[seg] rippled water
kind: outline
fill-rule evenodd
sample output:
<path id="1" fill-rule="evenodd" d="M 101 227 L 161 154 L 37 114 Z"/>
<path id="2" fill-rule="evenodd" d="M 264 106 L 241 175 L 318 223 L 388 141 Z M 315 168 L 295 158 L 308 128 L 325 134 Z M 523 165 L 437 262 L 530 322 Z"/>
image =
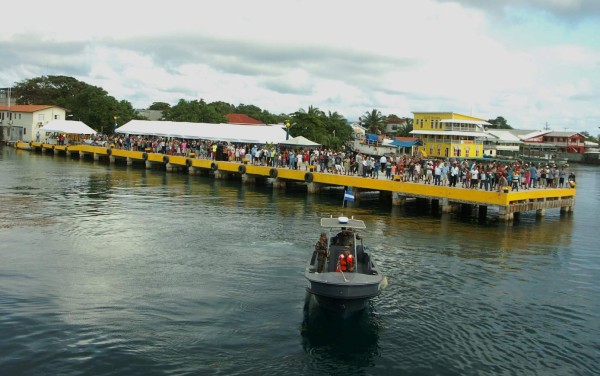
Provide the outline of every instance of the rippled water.
<path id="1" fill-rule="evenodd" d="M 189 374 L 492 375 L 595 375 L 600 367 L 600 265 L 597 218 L 600 211 L 600 168 L 577 166 L 578 184 L 575 213 L 561 217 L 558 210 L 549 210 L 541 221 L 528 214 L 515 223 L 486 223 L 420 212 L 415 207 L 391 208 L 378 201 L 363 202 L 350 213 L 367 221 L 367 240 L 390 285 L 363 314 L 342 321 L 321 311 L 306 298 L 303 270 L 308 251 L 317 239 L 319 216 L 340 214 L 340 194 L 309 196 L 300 187 L 286 191 L 228 181 L 49 156 L 1 148 L 0 163 L 0 374 L 17 374 Z"/>

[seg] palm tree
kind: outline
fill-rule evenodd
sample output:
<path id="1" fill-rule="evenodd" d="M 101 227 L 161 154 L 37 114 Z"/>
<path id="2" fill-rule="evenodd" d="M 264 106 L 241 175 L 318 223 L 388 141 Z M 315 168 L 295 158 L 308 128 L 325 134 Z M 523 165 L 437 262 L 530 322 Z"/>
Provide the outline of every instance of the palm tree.
<path id="1" fill-rule="evenodd" d="M 397 137 L 411 137 L 410 133 L 413 129 L 413 119 L 409 118 L 405 118 L 403 123 L 397 131 L 396 134 Z"/>
<path id="2" fill-rule="evenodd" d="M 362 119 L 362 123 L 364 127 L 368 129 L 370 133 L 379 133 L 385 127 L 384 118 L 380 110 L 374 109 L 370 112 L 366 112 Z"/>

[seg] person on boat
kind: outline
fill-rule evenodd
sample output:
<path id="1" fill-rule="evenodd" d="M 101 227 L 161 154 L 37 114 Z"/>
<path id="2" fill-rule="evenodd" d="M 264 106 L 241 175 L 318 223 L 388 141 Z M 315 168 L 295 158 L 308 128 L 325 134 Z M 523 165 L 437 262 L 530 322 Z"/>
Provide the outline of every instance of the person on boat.
<path id="1" fill-rule="evenodd" d="M 350 247 L 346 245 L 344 252 L 341 254 L 339 256 L 336 272 L 353 272 L 354 270 L 354 258 L 350 253 Z"/>
<path id="2" fill-rule="evenodd" d="M 348 245 L 352 238 L 352 232 L 346 228 L 342 227 L 340 232 L 333 238 L 333 242 L 332 243 L 336 245 Z"/>
<path id="3" fill-rule="evenodd" d="M 317 259 L 318 263 L 317 268 L 317 272 L 320 273 L 323 271 L 326 259 L 330 256 L 327 247 L 327 234 L 322 232 L 318 241 L 315 246 L 315 250 L 317 253 Z"/>

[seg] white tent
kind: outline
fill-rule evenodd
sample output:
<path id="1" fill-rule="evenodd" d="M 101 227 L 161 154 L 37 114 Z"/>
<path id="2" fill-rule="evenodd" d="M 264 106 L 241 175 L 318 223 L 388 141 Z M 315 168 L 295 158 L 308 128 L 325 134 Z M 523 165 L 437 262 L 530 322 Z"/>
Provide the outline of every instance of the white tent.
<path id="1" fill-rule="evenodd" d="M 262 144 L 269 143 L 280 143 L 285 140 L 286 133 L 282 125 L 250 125 L 228 124 L 198 123 L 163 121 L 132 120 L 115 130 L 116 133 L 135 135 L 146 135 L 192 139 Z"/>
<path id="2" fill-rule="evenodd" d="M 40 132 L 59 132 L 69 134 L 86 134 L 84 135 L 96 134 L 97 132 L 88 126 L 84 123 L 80 121 L 60 120 L 53 120 L 46 124 L 40 128 Z"/>
<path id="3" fill-rule="evenodd" d="M 279 143 L 279 144 L 283 145 L 296 146 L 305 146 L 307 147 L 320 146 L 320 144 L 314 142 L 302 136 L 297 136 L 297 137 L 286 140 Z"/>

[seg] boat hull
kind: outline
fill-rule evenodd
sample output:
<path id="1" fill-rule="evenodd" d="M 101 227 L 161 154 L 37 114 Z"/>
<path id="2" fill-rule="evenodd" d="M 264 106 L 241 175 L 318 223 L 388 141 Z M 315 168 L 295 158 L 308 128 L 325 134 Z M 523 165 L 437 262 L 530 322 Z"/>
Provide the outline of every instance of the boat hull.
<path id="1" fill-rule="evenodd" d="M 360 312 L 365 309 L 368 305 L 370 298 L 356 299 L 336 299 L 318 295 L 313 294 L 315 300 L 319 306 L 327 311 L 332 312 L 336 314 L 343 315 L 349 315 Z"/>
<path id="2" fill-rule="evenodd" d="M 360 311 L 367 307 L 369 300 L 379 294 L 383 278 L 380 274 L 366 275 L 347 274 L 343 277 L 341 273 L 324 273 L 307 277 L 308 283 L 307 292 L 311 293 L 314 297 L 319 306 L 329 311 L 342 314 L 347 314 Z"/>
<path id="3" fill-rule="evenodd" d="M 309 279 L 308 291 L 315 295 L 333 299 L 348 300 L 370 298 L 378 295 L 381 278 L 380 278 L 370 283 L 352 283 L 350 282 L 342 284 L 317 281 Z"/>

